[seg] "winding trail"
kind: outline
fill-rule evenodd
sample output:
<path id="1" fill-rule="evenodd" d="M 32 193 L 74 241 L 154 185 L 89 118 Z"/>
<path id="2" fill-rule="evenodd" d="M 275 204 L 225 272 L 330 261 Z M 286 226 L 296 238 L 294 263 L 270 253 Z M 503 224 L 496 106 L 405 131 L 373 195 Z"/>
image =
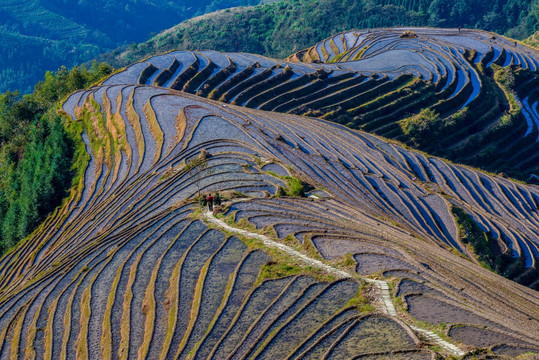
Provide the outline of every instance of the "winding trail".
<path id="1" fill-rule="evenodd" d="M 223 229 L 246 236 L 251 238 L 255 238 L 262 241 L 266 246 L 278 249 L 287 253 L 297 259 L 310 265 L 318 267 L 323 269 L 339 278 L 353 278 L 352 275 L 345 271 L 337 269 L 318 260 L 309 257 L 286 245 L 272 240 L 266 236 L 230 226 L 223 221 L 215 217 L 212 212 L 205 212 L 205 218 L 210 222 L 218 226 Z"/>
<path id="2" fill-rule="evenodd" d="M 450 352 L 458 356 L 462 356 L 466 354 L 466 353 L 456 346 L 444 340 L 438 335 L 434 332 L 417 327 L 412 325 L 407 325 L 413 330 L 417 333 L 424 335 L 428 340 L 436 344 Z"/>
<path id="3" fill-rule="evenodd" d="M 233 227 L 227 224 L 223 221 L 215 217 L 212 212 L 208 211 L 204 215 L 208 221 L 222 229 L 248 237 L 257 239 L 262 241 L 266 246 L 283 251 L 287 253 L 294 258 L 312 266 L 320 268 L 340 278 L 358 278 L 357 274 L 353 275 L 343 270 L 338 269 L 326 264 L 321 261 L 311 258 L 288 246 L 275 241 L 264 235 L 251 232 L 246 230 Z M 412 325 L 408 325 L 414 331 L 424 336 L 430 341 L 443 348 L 455 355 L 462 356 L 467 354 L 456 346 L 446 341 L 432 331 L 426 330 Z M 386 313 L 390 316 L 397 317 L 397 312 L 391 300 L 388 283 L 384 281 L 371 279 L 359 276 L 362 280 L 375 285 L 380 289 L 381 298 Z"/>

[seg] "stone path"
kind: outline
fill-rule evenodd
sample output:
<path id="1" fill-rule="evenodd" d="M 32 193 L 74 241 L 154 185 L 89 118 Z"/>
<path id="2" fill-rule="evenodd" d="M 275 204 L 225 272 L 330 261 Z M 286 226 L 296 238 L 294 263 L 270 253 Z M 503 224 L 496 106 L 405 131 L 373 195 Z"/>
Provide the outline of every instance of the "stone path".
<path id="1" fill-rule="evenodd" d="M 364 280 L 369 283 L 375 284 L 380 290 L 380 294 L 381 294 L 384 305 L 385 305 L 385 309 L 388 315 L 397 317 L 397 313 L 395 308 L 391 300 L 391 296 L 389 290 L 389 286 L 387 282 L 378 280 L 374 280 L 366 278 L 361 278 Z"/>
<path id="2" fill-rule="evenodd" d="M 433 332 L 411 325 L 408 326 L 417 333 L 423 334 L 429 341 L 434 343 L 445 349 L 450 352 L 458 356 L 462 356 L 466 354 L 466 353 L 456 346 L 444 340 L 439 336 Z"/>
<path id="3" fill-rule="evenodd" d="M 251 232 L 233 227 L 227 224 L 223 221 L 215 217 L 211 211 L 205 212 L 205 218 L 211 223 L 225 230 L 260 240 L 267 246 L 286 252 L 291 256 L 309 265 L 318 267 L 340 278 L 356 278 L 357 274 L 353 275 L 343 270 L 338 269 L 326 264 L 321 261 L 311 258 L 288 246 L 275 241 L 264 235 Z M 456 346 L 446 341 L 433 332 L 415 326 L 409 325 L 412 330 L 425 336 L 430 341 L 436 344 L 457 356 L 462 356 L 466 353 Z M 388 283 L 384 281 L 360 277 L 365 281 L 375 285 L 379 288 L 386 313 L 390 316 L 397 317 L 397 312 L 391 300 Z"/>

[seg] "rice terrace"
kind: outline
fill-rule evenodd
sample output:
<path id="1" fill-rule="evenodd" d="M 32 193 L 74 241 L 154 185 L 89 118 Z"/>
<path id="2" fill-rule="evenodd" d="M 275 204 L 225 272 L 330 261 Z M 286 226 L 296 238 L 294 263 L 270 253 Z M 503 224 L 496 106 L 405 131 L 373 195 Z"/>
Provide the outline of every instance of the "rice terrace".
<path id="1" fill-rule="evenodd" d="M 395 28 L 349 31 L 335 35 L 282 61 L 252 54 L 209 51 L 175 51 L 149 58 L 116 72 L 97 85 L 68 95 L 58 112 L 80 127 L 87 167 L 68 198 L 46 221 L 0 260 L 0 359 L 538 359 L 539 353 L 539 186 L 539 52 L 523 43 L 479 29 Z M 210 211 L 203 205 L 206 195 L 219 193 L 222 203 Z"/>

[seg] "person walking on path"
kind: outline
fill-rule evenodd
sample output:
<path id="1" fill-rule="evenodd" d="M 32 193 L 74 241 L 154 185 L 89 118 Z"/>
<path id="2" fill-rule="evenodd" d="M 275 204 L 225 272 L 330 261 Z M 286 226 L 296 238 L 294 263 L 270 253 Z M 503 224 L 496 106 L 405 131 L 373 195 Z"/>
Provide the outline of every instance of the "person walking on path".
<path id="1" fill-rule="evenodd" d="M 463 27 L 459 26 L 458 29 L 459 34 L 461 32 L 461 28 Z"/>
<path id="2" fill-rule="evenodd" d="M 213 204 L 214 198 L 211 194 L 211 193 L 207 196 L 206 200 L 207 200 L 208 209 L 209 211 L 213 211 Z"/>
<path id="3" fill-rule="evenodd" d="M 214 203 L 216 206 L 220 206 L 222 201 L 222 199 L 219 193 L 217 192 L 215 195 L 214 199 Z"/>

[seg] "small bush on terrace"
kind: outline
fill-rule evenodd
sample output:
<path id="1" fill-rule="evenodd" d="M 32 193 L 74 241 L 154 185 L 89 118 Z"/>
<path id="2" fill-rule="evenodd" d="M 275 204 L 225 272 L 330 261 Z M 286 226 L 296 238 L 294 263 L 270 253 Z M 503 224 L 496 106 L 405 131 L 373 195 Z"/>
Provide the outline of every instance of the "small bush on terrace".
<path id="1" fill-rule="evenodd" d="M 488 268 L 490 270 L 500 273 L 501 259 L 493 254 L 491 247 L 493 245 L 490 233 L 484 232 L 470 216 L 462 209 L 458 207 L 452 207 L 452 212 L 458 226 L 459 236 L 461 242 L 468 245 L 470 250 L 475 254 L 484 267 Z"/>
<path id="2" fill-rule="evenodd" d="M 265 172 L 271 175 L 280 178 L 286 181 L 286 189 L 279 187 L 276 194 L 277 196 L 306 197 L 306 192 L 307 192 L 315 188 L 307 183 L 306 183 L 297 177 L 285 176 L 280 176 L 275 173 L 270 171 Z"/>
<path id="3" fill-rule="evenodd" d="M 429 145 L 429 143 L 437 138 L 442 125 L 443 125 L 443 121 L 434 110 L 428 108 L 423 110 L 417 115 L 408 119 L 404 120 L 401 124 L 402 131 L 409 139 L 412 144 L 417 147 L 421 147 Z"/>
<path id="4" fill-rule="evenodd" d="M 300 268 L 292 264 L 274 261 L 270 261 L 261 268 L 259 276 L 258 281 L 261 281 L 267 279 L 273 279 L 280 278 L 297 274 L 302 272 Z"/>
<path id="5" fill-rule="evenodd" d="M 398 36 L 401 38 L 416 38 L 417 36 L 415 32 L 411 31 L 404 31 L 403 33 Z"/>

